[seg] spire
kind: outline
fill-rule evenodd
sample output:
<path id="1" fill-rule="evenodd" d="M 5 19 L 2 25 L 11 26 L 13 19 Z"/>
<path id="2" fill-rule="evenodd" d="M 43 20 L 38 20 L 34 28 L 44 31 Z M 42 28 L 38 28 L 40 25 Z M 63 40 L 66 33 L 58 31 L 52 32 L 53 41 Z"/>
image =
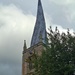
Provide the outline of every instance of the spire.
<path id="1" fill-rule="evenodd" d="M 27 48 L 26 43 L 26 40 L 24 40 L 24 48 L 23 46 L 24 52 Z"/>
<path id="2" fill-rule="evenodd" d="M 40 37 L 40 32 L 41 32 L 43 40 L 41 41 L 44 43 L 46 43 L 46 29 L 44 15 L 43 10 L 41 2 L 41 0 L 38 0 L 38 5 L 37 16 L 35 25 L 33 34 L 31 42 L 31 46 L 32 46 L 40 42 L 39 35 Z"/>

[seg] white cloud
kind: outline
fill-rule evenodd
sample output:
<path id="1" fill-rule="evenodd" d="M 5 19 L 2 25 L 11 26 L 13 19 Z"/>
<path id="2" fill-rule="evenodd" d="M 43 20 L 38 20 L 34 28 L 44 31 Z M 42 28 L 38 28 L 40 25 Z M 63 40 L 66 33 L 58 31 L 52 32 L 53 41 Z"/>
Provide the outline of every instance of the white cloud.
<path id="1" fill-rule="evenodd" d="M 6 6 L 0 5 L 0 62 L 4 62 L 6 63 L 10 62 L 14 64 L 16 64 L 16 63 L 21 65 L 22 59 L 21 60 L 22 56 L 23 42 L 23 40 L 27 40 L 27 44 L 29 47 L 29 45 L 31 38 L 32 33 L 35 21 L 35 17 L 32 15 L 22 13 L 24 12 L 18 8 L 14 5 L 10 5 Z M 4 73 L 1 75 L 5 75 Z M 7 74 L 10 74 L 10 70 L 9 73 Z M 3 72 L 2 70 L 1 72 Z"/>
<path id="2" fill-rule="evenodd" d="M 23 39 L 27 39 L 28 38 L 27 35 L 32 32 L 29 31 L 32 31 L 34 25 L 34 21 L 35 17 L 31 15 L 27 15 L 23 14 L 23 12 L 17 8 L 17 7 L 13 5 L 7 6 L 2 6 L 1 4 L 0 9 L 0 34 L 1 38 L 0 36 L 0 41 L 8 41 L 5 39 L 11 40 L 7 38 L 11 38 L 12 41 L 13 38 L 12 37 L 13 35 L 14 39 L 21 39 L 19 38 Z M 1 44 L 3 43 L 1 42 L 0 42 Z"/>
<path id="3" fill-rule="evenodd" d="M 52 28 L 54 31 L 57 26 L 59 28 L 57 29 L 61 32 L 59 33 L 65 32 L 63 33 L 67 33 L 67 29 L 63 28 L 61 25 L 57 25 L 53 24 Z M 69 32 L 73 34 L 74 30 L 73 29 L 68 29 L 71 31 Z"/>
<path id="4" fill-rule="evenodd" d="M 66 28 L 63 28 L 63 26 L 55 24 L 52 22 L 52 18 L 49 19 L 47 16 L 49 15 L 46 15 L 46 19 L 47 25 L 46 24 L 47 28 L 47 32 L 49 28 L 49 26 L 51 26 L 53 31 L 55 31 L 56 26 L 60 32 L 60 33 L 65 32 L 63 33 L 67 33 L 67 29 L 68 29 L 70 30 L 70 33 L 73 34 L 74 32 L 75 31 L 71 28 L 67 28 L 66 30 Z"/>

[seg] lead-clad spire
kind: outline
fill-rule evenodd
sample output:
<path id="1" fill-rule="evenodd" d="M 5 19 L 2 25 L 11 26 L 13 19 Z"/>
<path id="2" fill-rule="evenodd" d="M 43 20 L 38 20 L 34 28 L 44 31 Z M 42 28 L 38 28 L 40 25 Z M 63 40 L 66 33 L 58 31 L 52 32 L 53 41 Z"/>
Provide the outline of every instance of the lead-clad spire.
<path id="1" fill-rule="evenodd" d="M 32 46 L 40 42 L 40 38 L 39 40 L 40 34 L 42 37 L 42 42 L 45 43 L 46 43 L 46 29 L 44 15 L 43 10 L 41 2 L 41 0 L 38 0 L 38 5 L 37 16 L 35 25 L 33 34 L 31 42 L 31 46 Z"/>

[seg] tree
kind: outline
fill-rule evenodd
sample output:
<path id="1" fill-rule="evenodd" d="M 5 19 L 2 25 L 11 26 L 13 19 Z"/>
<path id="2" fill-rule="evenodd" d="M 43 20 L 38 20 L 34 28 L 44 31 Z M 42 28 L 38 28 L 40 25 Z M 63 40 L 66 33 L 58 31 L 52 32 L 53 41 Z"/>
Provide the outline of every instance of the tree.
<path id="1" fill-rule="evenodd" d="M 41 56 L 38 56 L 36 60 L 35 58 L 34 68 L 35 66 L 35 74 L 33 75 L 74 75 L 75 69 L 75 37 L 74 33 L 73 35 L 69 32 L 69 28 L 67 31 L 67 35 L 66 33 L 60 33 L 58 29 L 57 30 L 57 26 L 55 30 L 56 31 L 52 31 L 51 27 L 49 28 L 48 37 L 48 44 L 43 45 L 46 47 L 46 50 L 43 51 Z"/>

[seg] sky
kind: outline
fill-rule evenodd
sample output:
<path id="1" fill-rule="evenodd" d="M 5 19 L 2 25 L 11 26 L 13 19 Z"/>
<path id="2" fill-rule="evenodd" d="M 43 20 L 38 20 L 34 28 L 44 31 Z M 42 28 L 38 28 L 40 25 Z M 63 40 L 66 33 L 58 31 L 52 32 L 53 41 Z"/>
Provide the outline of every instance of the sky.
<path id="1" fill-rule="evenodd" d="M 21 75 L 22 61 L 22 55 L 24 40 L 26 40 L 28 48 L 30 45 L 30 43 L 34 27 L 36 19 L 37 7 L 38 0 L 0 0 L 0 75 Z M 60 31 L 65 31 L 63 32 L 68 31 L 65 29 L 69 28 L 71 32 L 74 32 L 75 30 L 75 20 L 74 22 L 75 18 L 75 0 L 41 0 L 44 12 L 46 23 L 47 30 L 51 25 L 54 29 L 57 25 Z"/>

